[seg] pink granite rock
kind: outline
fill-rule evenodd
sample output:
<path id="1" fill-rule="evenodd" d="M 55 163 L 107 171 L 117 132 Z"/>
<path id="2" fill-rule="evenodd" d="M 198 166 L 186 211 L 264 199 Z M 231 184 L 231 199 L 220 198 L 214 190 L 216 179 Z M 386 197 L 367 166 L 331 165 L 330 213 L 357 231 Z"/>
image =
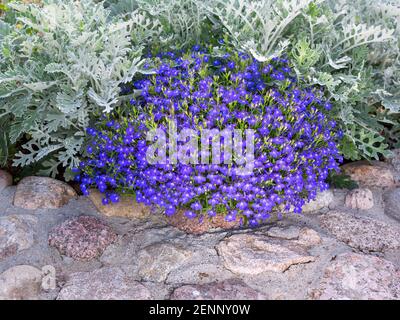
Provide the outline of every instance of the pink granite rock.
<path id="1" fill-rule="evenodd" d="M 400 273 L 392 263 L 388 261 L 374 256 L 352 253 L 345 253 L 336 257 L 326 269 L 318 287 L 310 292 L 310 299 L 333 300 L 363 300 L 400 299 Z"/>
<path id="2" fill-rule="evenodd" d="M 57 248 L 60 253 L 76 260 L 90 260 L 101 255 L 107 247 L 117 239 L 117 236 L 111 228 L 99 219 L 91 216 L 80 216 L 80 217 L 67 220 L 52 230 L 49 235 L 49 245 Z"/>

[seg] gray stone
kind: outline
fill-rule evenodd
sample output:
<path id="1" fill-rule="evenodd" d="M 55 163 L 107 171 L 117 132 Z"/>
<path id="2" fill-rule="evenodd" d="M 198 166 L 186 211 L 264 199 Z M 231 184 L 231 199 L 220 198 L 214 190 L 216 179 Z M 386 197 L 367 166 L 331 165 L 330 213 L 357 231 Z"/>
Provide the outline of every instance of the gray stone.
<path id="1" fill-rule="evenodd" d="M 385 214 L 398 221 L 400 221 L 400 188 L 390 190 L 386 192 L 383 196 L 385 206 L 384 210 Z"/>
<path id="2" fill-rule="evenodd" d="M 350 208 L 355 209 L 367 210 L 372 208 L 374 205 L 373 195 L 371 190 L 366 188 L 359 188 L 357 189 L 351 190 L 346 196 L 345 201 L 345 205 Z"/>
<path id="3" fill-rule="evenodd" d="M 172 270 L 169 274 L 167 278 L 166 283 L 173 284 L 185 284 L 190 283 L 199 284 L 203 284 L 215 281 L 220 281 L 228 279 L 234 276 L 230 271 L 226 269 L 222 266 L 214 263 L 201 262 L 199 263 L 194 263 L 190 265 L 186 265 L 183 267 L 178 269 Z"/>
<path id="4" fill-rule="evenodd" d="M 231 279 L 223 281 L 199 285 L 186 285 L 175 289 L 171 296 L 171 300 L 266 300 L 267 298 L 265 295 L 250 287 L 241 280 L 237 279 Z"/>
<path id="5" fill-rule="evenodd" d="M 326 229 L 341 241 L 342 241 L 354 248 L 365 251 L 384 251 L 388 249 L 400 248 L 400 228 L 386 223 L 368 218 L 361 218 L 352 216 L 343 212 L 333 211 L 322 216 L 320 219 L 322 227 Z"/>
<path id="6" fill-rule="evenodd" d="M 138 265 L 138 273 L 141 278 L 146 281 L 162 282 L 165 281 L 169 273 L 173 270 L 178 268 L 192 256 L 192 252 L 178 245 L 165 243 L 157 243 L 140 250 L 137 257 Z"/>
<path id="7" fill-rule="evenodd" d="M 328 189 L 323 192 L 318 193 L 316 199 L 311 201 L 303 206 L 302 211 L 304 213 L 314 212 L 324 208 L 328 207 L 333 200 L 334 200 L 334 196 L 332 190 Z"/>
<path id="8" fill-rule="evenodd" d="M 13 179 L 11 175 L 7 172 L 3 170 L 0 170 L 0 192 L 5 188 L 8 186 L 12 185 Z"/>
<path id="9" fill-rule="evenodd" d="M 398 149 L 392 150 L 393 156 L 391 158 L 385 159 L 388 162 L 393 165 L 394 169 L 399 172 L 400 172 L 400 148 Z"/>
<path id="10" fill-rule="evenodd" d="M 106 267 L 89 272 L 80 272 L 72 274 L 69 278 L 67 282 L 63 287 L 58 295 L 57 300 L 147 300 L 152 299 L 151 293 L 144 285 L 134 280 L 129 276 L 119 267 Z"/>
<path id="11" fill-rule="evenodd" d="M 100 256 L 108 246 L 116 240 L 117 236 L 111 228 L 99 219 L 92 216 L 80 216 L 80 217 L 67 220 L 49 232 L 49 245 L 55 247 L 62 254 L 77 260 L 87 261 Z"/>
<path id="12" fill-rule="evenodd" d="M 28 215 L 9 215 L 0 217 L 0 260 L 8 257 L 13 255 L 22 250 L 30 248 L 34 243 L 34 239 L 35 235 L 34 226 L 36 225 L 37 221 L 36 217 Z"/>
<path id="13" fill-rule="evenodd" d="M 267 235 L 274 238 L 289 240 L 296 240 L 291 243 L 295 244 L 299 244 L 305 246 L 312 246 L 317 245 L 321 243 L 321 239 L 319 235 L 315 230 L 311 229 L 305 227 L 303 228 L 296 226 L 290 226 L 288 227 L 273 227 L 266 232 Z"/>
<path id="14" fill-rule="evenodd" d="M 26 209 L 52 209 L 59 208 L 66 204 L 70 200 L 76 197 L 77 195 L 74 189 L 67 184 L 61 181 L 46 177 L 38 177 L 32 176 L 21 179 L 17 186 L 14 198 L 14 205 Z"/>
<path id="15" fill-rule="evenodd" d="M 266 233 L 267 235 L 271 237 L 289 240 L 299 239 L 299 236 L 301 228 L 297 226 L 289 226 L 287 227 L 273 227 L 269 229 Z"/>
<path id="16" fill-rule="evenodd" d="M 400 273 L 391 262 L 374 256 L 351 253 L 345 253 L 336 257 L 326 269 L 318 287 L 310 292 L 310 299 L 333 300 L 384 300 L 400 299 Z"/>
<path id="17" fill-rule="evenodd" d="M 37 299 L 40 292 L 40 288 L 42 279 L 42 274 L 40 270 L 32 266 L 26 265 L 19 265 L 10 268 L 3 272 L 0 276 L 0 300 L 32 300 Z"/>
<path id="18" fill-rule="evenodd" d="M 311 256 L 301 248 L 283 241 L 275 242 L 271 241 L 270 238 L 263 236 L 258 236 L 247 234 L 238 234 L 226 238 L 218 244 L 216 248 L 223 261 L 225 267 L 232 272 L 239 274 L 245 274 L 256 275 L 268 271 L 279 272 L 283 272 L 288 269 L 291 265 L 306 263 L 315 261 L 315 257 Z"/>

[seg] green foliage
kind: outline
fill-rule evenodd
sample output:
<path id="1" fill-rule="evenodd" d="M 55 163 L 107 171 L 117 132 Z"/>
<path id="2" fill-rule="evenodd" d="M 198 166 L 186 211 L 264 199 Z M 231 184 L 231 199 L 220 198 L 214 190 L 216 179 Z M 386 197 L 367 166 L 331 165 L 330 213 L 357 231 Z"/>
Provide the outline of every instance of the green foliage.
<path id="1" fill-rule="evenodd" d="M 338 189 L 348 189 L 350 190 L 358 188 L 358 186 L 357 182 L 353 181 L 349 175 L 331 173 L 328 177 L 327 181 L 331 187 Z"/>
<path id="2" fill-rule="evenodd" d="M 287 48 L 290 58 L 295 63 L 298 76 L 308 85 L 320 85 L 326 87 L 326 96 L 332 101 L 334 108 L 332 112 L 341 125 L 345 135 L 341 148 L 345 157 L 349 159 L 372 158 L 377 159 L 388 154 L 387 148 L 400 143 L 398 115 L 400 111 L 400 5 L 391 0 L 290 0 L 268 1 L 240 0 L 218 0 L 207 2 L 209 15 L 217 18 L 229 34 L 232 42 L 251 53 L 256 59 L 263 61 Z"/>
<path id="3" fill-rule="evenodd" d="M 17 166 L 25 166 L 40 162 L 45 165 L 40 174 L 56 176 L 59 164 L 70 169 L 78 164 L 78 155 L 81 149 L 86 128 L 93 116 L 102 112 L 108 113 L 121 102 L 119 86 L 128 81 L 140 70 L 143 63 L 141 59 L 142 44 L 132 41 L 130 34 L 143 21 L 141 13 L 133 12 L 129 20 L 111 19 L 107 9 L 91 0 L 83 0 L 79 2 L 54 0 L 48 0 L 39 5 L 27 5 L 13 2 L 8 4 L 10 14 L 15 15 L 15 24 L 6 23 L 7 14 L 3 21 L 0 36 L 0 119 L 6 117 L 12 120 L 0 138 L 2 144 L 1 159 L 9 158 L 4 140 L 14 144 L 20 141 L 25 141 L 20 152 L 16 154 L 13 164 Z"/>

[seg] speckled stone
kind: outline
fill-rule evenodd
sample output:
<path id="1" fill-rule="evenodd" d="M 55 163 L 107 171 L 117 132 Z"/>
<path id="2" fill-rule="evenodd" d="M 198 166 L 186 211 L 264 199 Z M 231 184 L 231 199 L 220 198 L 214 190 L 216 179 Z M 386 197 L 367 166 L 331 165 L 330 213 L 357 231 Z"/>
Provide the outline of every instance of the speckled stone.
<path id="1" fill-rule="evenodd" d="M 77 195 L 74 189 L 67 184 L 61 181 L 46 177 L 39 177 L 31 176 L 23 179 L 18 183 L 14 198 L 14 205 L 26 209 L 54 209 L 59 208 L 66 204 L 70 200 L 76 197 Z"/>
<path id="2" fill-rule="evenodd" d="M 0 300 L 36 300 L 40 291 L 41 282 L 42 278 L 42 274 L 41 270 L 29 265 L 19 265 L 10 268 L 3 272 L 0 276 Z"/>
<path id="3" fill-rule="evenodd" d="M 373 194 L 371 190 L 366 188 L 359 188 L 357 189 L 351 190 L 346 196 L 345 201 L 345 205 L 350 208 L 354 209 L 367 210 L 373 208 L 374 205 Z"/>
<path id="4" fill-rule="evenodd" d="M 80 272 L 72 274 L 69 278 L 67 282 L 63 287 L 58 295 L 57 300 L 148 300 L 152 299 L 151 292 L 142 284 L 136 281 L 130 276 L 125 273 L 120 267 L 104 267 L 103 268 L 89 272 Z"/>
<path id="5" fill-rule="evenodd" d="M 266 300 L 267 298 L 265 295 L 250 287 L 241 280 L 237 279 L 231 279 L 223 281 L 199 285 L 185 285 L 174 290 L 171 296 L 171 300 Z"/>
<path id="6" fill-rule="evenodd" d="M 315 258 L 299 247 L 296 247 L 294 242 L 292 246 L 284 241 L 277 241 L 271 242 L 270 237 L 246 234 L 238 234 L 226 238 L 218 244 L 216 248 L 223 261 L 225 267 L 234 273 L 239 274 L 243 274 L 256 275 L 268 271 L 279 272 L 283 272 L 288 269 L 291 265 L 306 263 L 315 261 Z"/>
<path id="7" fill-rule="evenodd" d="M 319 286 L 310 292 L 310 299 L 333 300 L 396 300 L 400 299 L 400 273 L 391 262 L 374 256 L 352 253 L 345 253 L 336 257 L 325 270 Z"/>
<path id="8" fill-rule="evenodd" d="M 333 211 L 324 215 L 320 218 L 321 226 L 333 234 L 336 238 L 354 248 L 364 251 L 370 251 L 381 252 L 390 249 L 400 248 L 400 228 L 397 226 L 391 225 L 384 222 L 372 219 L 366 218 L 353 217 L 352 215 L 337 211 Z"/>
<path id="9" fill-rule="evenodd" d="M 0 216 L 0 260 L 11 256 L 22 250 L 25 250 L 29 248 L 34 244 L 35 240 L 35 227 L 37 223 L 37 219 L 35 216 L 27 215 L 10 215 L 6 216 Z"/>
<path id="10" fill-rule="evenodd" d="M 55 247 L 62 254 L 77 260 L 88 261 L 101 255 L 107 247 L 117 239 L 117 236 L 111 228 L 99 219 L 91 216 L 80 216 L 80 217 L 67 220 L 52 230 L 49 235 L 49 245 Z"/>

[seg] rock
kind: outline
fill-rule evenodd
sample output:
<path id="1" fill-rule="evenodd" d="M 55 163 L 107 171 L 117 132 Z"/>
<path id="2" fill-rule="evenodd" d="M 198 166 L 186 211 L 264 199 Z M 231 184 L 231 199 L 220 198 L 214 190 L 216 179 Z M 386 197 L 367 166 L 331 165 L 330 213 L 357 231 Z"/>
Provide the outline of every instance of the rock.
<path id="1" fill-rule="evenodd" d="M 400 248 L 400 228 L 386 223 L 368 218 L 358 218 L 342 212 L 333 211 L 324 215 L 320 218 L 321 226 L 329 231 L 337 238 L 352 247 L 364 251 L 374 251 L 376 252 L 383 251 L 390 249 Z"/>
<path id="2" fill-rule="evenodd" d="M 262 236 L 258 236 L 247 234 L 238 234 L 226 238 L 218 244 L 216 248 L 223 261 L 225 267 L 232 272 L 239 274 L 246 274 L 255 275 L 266 271 L 283 272 L 288 269 L 291 265 L 305 263 L 315 261 L 315 258 L 309 255 L 301 248 L 288 247 L 284 242 L 277 243 L 269 241 L 268 237 Z"/>
<path id="3" fill-rule="evenodd" d="M 146 247 L 139 252 L 137 257 L 138 265 L 138 273 L 141 278 L 146 281 L 159 282 L 164 282 L 171 271 L 179 267 L 191 257 L 192 252 L 177 245 L 165 243 L 157 243 Z"/>
<path id="4" fill-rule="evenodd" d="M 230 222 L 225 221 L 224 215 L 217 215 L 212 218 L 204 217 L 204 219 L 200 221 L 198 217 L 190 219 L 185 216 L 185 211 L 181 210 L 171 216 L 167 217 L 168 223 L 177 228 L 187 233 L 196 234 L 202 234 L 212 230 L 220 228 L 223 229 L 229 229 L 238 228 L 240 225 L 239 217 L 236 221 Z"/>
<path id="5" fill-rule="evenodd" d="M 395 181 L 393 173 L 390 169 L 388 165 L 382 162 L 376 161 L 371 162 L 365 161 L 359 161 L 355 162 L 346 164 L 341 167 L 346 174 L 350 175 L 351 179 L 355 181 L 362 187 L 374 187 L 383 188 L 387 187 L 390 188 L 395 186 Z"/>
<path id="6" fill-rule="evenodd" d="M 267 235 L 271 237 L 276 238 L 288 240 L 297 240 L 292 242 L 304 246 L 313 246 L 321 243 L 321 239 L 318 233 L 314 230 L 306 227 L 302 228 L 297 226 L 290 226 L 288 227 L 273 227 L 266 232 Z"/>
<path id="7" fill-rule="evenodd" d="M 302 211 L 304 213 L 314 212 L 326 207 L 328 207 L 330 203 L 334 200 L 334 196 L 332 190 L 328 189 L 330 190 L 326 190 L 323 192 L 318 193 L 316 199 L 311 201 L 303 206 Z"/>
<path id="8" fill-rule="evenodd" d="M 107 247 L 117 239 L 117 236 L 111 228 L 99 219 L 92 216 L 80 216 L 80 217 L 67 220 L 52 230 L 49 235 L 49 245 L 57 248 L 60 253 L 76 260 L 88 261 L 101 255 Z"/>
<path id="9" fill-rule="evenodd" d="M 203 284 L 212 282 L 217 281 L 222 281 L 234 277 L 234 274 L 225 268 L 216 261 L 211 263 L 206 262 L 196 263 L 192 263 L 181 268 L 176 269 L 171 271 L 168 276 L 165 282 L 169 284 L 189 284 L 187 283 Z"/>
<path id="10" fill-rule="evenodd" d="M 322 241 L 317 231 L 305 227 L 301 229 L 299 235 L 298 239 L 295 243 L 309 247 L 314 246 L 320 244 Z"/>
<path id="11" fill-rule="evenodd" d="M 384 192 L 383 198 L 385 205 L 385 206 L 384 210 L 385 214 L 398 221 L 400 221 L 400 188 L 390 190 L 385 193 Z"/>
<path id="12" fill-rule="evenodd" d="M 113 217 L 138 218 L 140 219 L 145 218 L 150 215 L 150 208 L 141 203 L 137 203 L 132 196 L 122 195 L 119 202 L 106 205 L 103 205 L 102 202 L 103 195 L 99 191 L 95 190 L 90 190 L 89 197 L 99 212 L 106 216 Z"/>
<path id="13" fill-rule="evenodd" d="M 29 265 L 19 265 L 10 268 L 3 272 L 0 276 L 0 300 L 30 300 L 37 299 L 40 289 L 41 284 L 42 276 L 41 270 Z"/>
<path id="14" fill-rule="evenodd" d="M 311 291 L 310 296 L 313 299 L 330 300 L 378 300 L 389 299 L 391 300 L 400 298 L 400 273 L 391 262 L 374 256 L 351 253 L 345 253 L 338 256 L 326 269 L 318 288 Z"/>
<path id="15" fill-rule="evenodd" d="M 10 215 L 0 217 L 0 260 L 8 257 L 15 254 L 19 251 L 27 249 L 31 247 L 34 243 L 35 232 L 34 231 L 34 226 L 36 225 L 37 221 L 36 217 L 28 215 Z"/>
<path id="16" fill-rule="evenodd" d="M 300 232 L 300 227 L 294 226 L 291 226 L 287 227 L 273 227 L 269 229 L 266 233 L 267 235 L 271 237 L 283 239 L 290 240 L 298 239 Z"/>
<path id="17" fill-rule="evenodd" d="M 52 209 L 59 208 L 66 204 L 71 199 L 76 197 L 77 195 L 74 189 L 65 183 L 48 177 L 36 177 L 32 176 L 21 179 L 17 186 L 14 198 L 14 204 L 15 206 L 27 209 Z"/>
<path id="18" fill-rule="evenodd" d="M 12 185 L 13 181 L 13 179 L 11 175 L 7 172 L 3 170 L 0 170 L 0 192 L 5 188 L 8 186 Z"/>
<path id="19" fill-rule="evenodd" d="M 120 267 L 104 267 L 103 268 L 89 272 L 80 272 L 72 274 L 58 295 L 57 300 L 147 300 L 152 299 L 151 293 L 145 286 L 129 277 Z"/>
<path id="20" fill-rule="evenodd" d="M 372 208 L 374 205 L 373 195 L 371 190 L 366 188 L 359 188 L 357 189 L 351 190 L 346 196 L 345 201 L 345 205 L 350 208 L 355 209 L 367 210 Z"/>
<path id="21" fill-rule="evenodd" d="M 250 287 L 241 280 L 237 279 L 230 279 L 220 282 L 216 282 L 199 285 L 185 285 L 174 290 L 171 296 L 171 300 L 265 300 L 268 298 L 261 293 Z"/>
<path id="22" fill-rule="evenodd" d="M 396 171 L 400 172 L 400 148 L 398 149 L 392 150 L 393 156 L 385 160 L 393 166 Z"/>

